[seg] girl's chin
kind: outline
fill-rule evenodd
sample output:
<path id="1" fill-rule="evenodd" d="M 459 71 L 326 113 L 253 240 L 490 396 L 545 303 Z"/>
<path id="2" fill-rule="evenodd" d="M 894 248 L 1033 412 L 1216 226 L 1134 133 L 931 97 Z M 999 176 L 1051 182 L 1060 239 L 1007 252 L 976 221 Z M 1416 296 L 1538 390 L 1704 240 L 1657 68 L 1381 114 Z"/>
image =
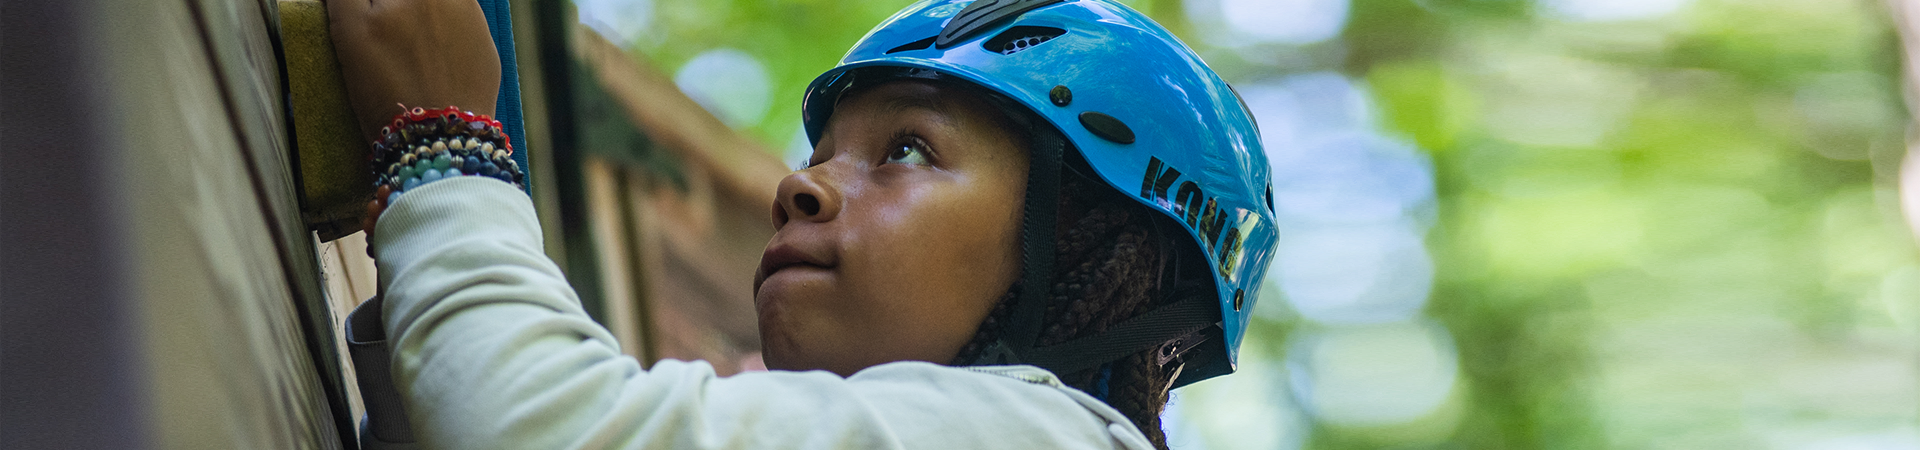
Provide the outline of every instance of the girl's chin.
<path id="1" fill-rule="evenodd" d="M 767 320 L 763 312 L 759 325 L 762 360 L 768 370 L 794 370 L 792 355 L 796 354 L 798 350 L 780 322 Z"/>
<path id="2" fill-rule="evenodd" d="M 763 348 L 762 358 L 767 370 L 787 371 L 832 370 L 829 365 L 815 359 L 807 357 L 804 351 L 787 345 L 777 351 L 772 348 Z M 763 346 L 772 345 L 783 345 L 791 343 L 776 344 L 768 339 L 762 339 Z M 850 374 L 840 374 L 845 377 Z"/>
<path id="3" fill-rule="evenodd" d="M 772 312 L 762 309 L 760 313 L 759 325 L 762 359 L 768 370 L 795 371 L 824 370 L 847 376 L 859 369 L 848 370 L 844 355 L 834 353 L 831 345 L 820 347 L 821 343 L 836 340 L 831 336 L 824 336 L 808 331 L 821 331 L 817 328 L 809 330 L 808 325 L 820 326 L 822 322 L 795 318 L 776 311 Z"/>
<path id="4" fill-rule="evenodd" d="M 759 302 L 757 309 L 758 329 L 761 346 L 762 357 L 767 368 L 771 370 L 807 370 L 818 367 L 808 367 L 809 353 L 803 344 L 807 332 L 804 328 L 817 321 L 798 316 L 789 307 L 789 301 Z"/>

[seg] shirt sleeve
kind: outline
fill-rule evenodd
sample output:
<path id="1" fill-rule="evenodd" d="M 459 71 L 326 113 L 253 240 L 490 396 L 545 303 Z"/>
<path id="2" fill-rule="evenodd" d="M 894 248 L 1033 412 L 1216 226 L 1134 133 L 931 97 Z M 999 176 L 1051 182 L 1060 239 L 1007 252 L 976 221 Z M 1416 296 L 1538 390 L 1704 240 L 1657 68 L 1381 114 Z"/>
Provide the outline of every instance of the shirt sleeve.
<path id="1" fill-rule="evenodd" d="M 405 193 L 379 218 L 375 243 L 385 301 L 384 324 L 393 354 L 393 382 L 404 400 L 415 436 L 425 448 L 646 448 L 713 449 L 1053 448 L 1064 449 L 1144 448 L 1145 440 L 1118 412 L 1047 377 L 1039 382 L 918 362 L 885 363 L 845 378 L 826 372 L 756 372 L 721 378 L 704 362 L 661 361 L 648 371 L 620 351 L 613 335 L 589 318 L 557 267 L 542 252 L 540 231 L 529 197 L 504 183 L 479 177 L 461 177 L 436 182 Z"/>

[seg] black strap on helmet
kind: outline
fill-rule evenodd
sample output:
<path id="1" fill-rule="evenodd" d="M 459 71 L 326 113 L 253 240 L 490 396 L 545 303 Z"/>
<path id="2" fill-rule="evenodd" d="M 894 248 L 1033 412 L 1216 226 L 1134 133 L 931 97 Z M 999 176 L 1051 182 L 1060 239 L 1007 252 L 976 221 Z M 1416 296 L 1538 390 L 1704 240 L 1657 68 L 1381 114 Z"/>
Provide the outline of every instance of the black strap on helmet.
<path id="1" fill-rule="evenodd" d="M 1091 368 L 1146 350 L 1161 346 L 1160 364 L 1178 364 L 1177 358 L 1206 340 L 1214 333 L 1205 333 L 1210 328 L 1218 328 L 1218 302 L 1209 288 L 1182 289 L 1169 294 L 1176 300 L 1131 318 L 1098 333 L 1047 347 L 1036 347 L 1046 312 L 1053 302 L 1052 289 L 1058 201 L 1064 154 L 1068 145 L 1062 135 L 1049 129 L 1033 133 L 1032 161 L 1027 184 L 1022 236 L 1024 266 L 1019 294 L 1012 301 L 1009 321 L 996 341 L 983 350 L 972 365 L 1031 364 L 1062 375 Z"/>
<path id="2" fill-rule="evenodd" d="M 935 46 L 943 50 L 968 39 L 978 33 L 1014 19 L 1026 12 L 1040 7 L 1062 2 L 1065 0 L 976 0 L 964 8 L 952 18 L 936 37 Z"/>
<path id="3" fill-rule="evenodd" d="M 1024 267 L 1019 293 L 1012 301 L 1009 321 L 996 341 L 986 347 L 971 365 L 1031 364 L 1062 375 L 1092 368 L 1143 351 L 1159 347 L 1158 361 L 1162 366 L 1181 367 L 1180 357 L 1218 333 L 1218 304 L 1210 289 L 1182 290 L 1170 294 L 1175 300 L 1092 335 L 1045 347 L 1036 347 L 1047 309 L 1051 306 L 1058 202 L 1064 155 L 1069 144 L 1063 135 L 1043 123 L 1032 132 L 1032 161 L 1027 181 L 1022 238 Z M 943 50 L 1010 21 L 1031 10 L 1067 0 L 976 0 L 957 13 L 936 36 L 935 46 Z M 1026 113 L 1024 108 L 1001 104 L 1011 117 Z"/>
<path id="4" fill-rule="evenodd" d="M 1212 325 L 1209 318 L 1217 312 L 1217 302 L 1207 295 L 1196 295 L 1180 299 L 1129 319 L 1103 331 L 1060 344 L 1024 351 L 1021 363 L 1035 365 L 1063 375 L 1094 367 L 1151 349 L 1161 348 L 1162 365 L 1174 363 L 1181 354 L 1197 346 L 1206 339 L 1203 331 Z"/>
<path id="5" fill-rule="evenodd" d="M 1027 181 L 1022 235 L 1023 255 L 1023 273 L 1020 290 L 1011 308 L 1011 321 L 1002 331 L 1000 339 L 983 351 L 977 364 L 1019 364 L 1026 359 L 1020 356 L 1033 347 L 1041 329 L 1041 322 L 1050 303 L 1059 192 L 1062 158 L 1066 144 L 1064 137 L 1050 130 L 1033 133 L 1031 163 Z"/>

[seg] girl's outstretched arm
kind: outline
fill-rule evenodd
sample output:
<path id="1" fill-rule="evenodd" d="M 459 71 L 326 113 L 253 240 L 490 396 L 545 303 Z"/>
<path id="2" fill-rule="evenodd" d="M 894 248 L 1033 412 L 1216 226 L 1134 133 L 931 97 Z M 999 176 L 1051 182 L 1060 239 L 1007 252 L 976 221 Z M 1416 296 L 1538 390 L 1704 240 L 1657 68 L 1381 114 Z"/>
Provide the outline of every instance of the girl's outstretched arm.
<path id="1" fill-rule="evenodd" d="M 705 362 L 662 361 L 647 371 L 621 352 L 613 336 L 587 316 L 557 267 L 542 254 L 541 235 L 529 198 L 506 183 L 483 177 L 457 177 L 410 190 L 381 216 L 375 240 L 384 295 L 384 326 L 394 353 L 393 380 L 406 403 L 414 434 L 426 448 L 486 449 L 613 448 L 849 449 L 926 448 L 1150 448 L 1123 415 L 1079 391 L 1061 386 L 1048 372 L 1027 365 L 967 370 L 920 362 L 899 362 L 872 367 L 846 379 L 827 372 L 759 372 L 719 378 Z"/>
<path id="2" fill-rule="evenodd" d="M 705 362 L 662 361 L 647 371 L 621 352 L 613 336 L 588 317 L 560 271 L 542 252 L 541 235 L 530 198 L 508 183 L 488 177 L 457 176 L 406 190 L 389 205 L 374 201 L 372 235 L 384 300 L 382 322 L 392 353 L 392 381 L 403 399 L 415 438 L 426 448 L 487 449 L 622 448 L 1062 448 L 1149 448 L 1125 417 L 1099 401 L 1059 384 L 1050 373 L 1030 367 L 965 370 L 919 362 L 884 363 L 845 379 L 827 372 L 762 372 L 719 378 Z M 401 108 L 454 106 L 491 115 L 500 81 L 499 62 L 481 12 L 473 0 L 327 0 L 333 36 L 352 102 L 369 138 Z"/>

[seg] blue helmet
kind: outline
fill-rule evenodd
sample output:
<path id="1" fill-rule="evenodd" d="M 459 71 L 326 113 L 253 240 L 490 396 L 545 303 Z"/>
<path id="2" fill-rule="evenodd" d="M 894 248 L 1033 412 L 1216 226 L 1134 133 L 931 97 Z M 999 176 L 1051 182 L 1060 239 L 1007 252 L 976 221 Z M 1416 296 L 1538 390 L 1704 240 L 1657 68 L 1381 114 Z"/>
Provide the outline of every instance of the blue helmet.
<path id="1" fill-rule="evenodd" d="M 803 101 L 804 127 L 816 145 L 841 94 L 851 87 L 890 78 L 909 77 L 957 79 L 1002 95 L 1051 125 L 1064 140 L 1059 151 L 1076 152 L 1101 181 L 1180 224 L 1187 231 L 1188 253 L 1205 259 L 1212 270 L 1209 295 L 1150 312 L 1101 334 L 1054 346 L 1034 348 L 1028 332 L 1035 333 L 1046 296 L 1020 296 L 1008 334 L 1013 336 L 992 362 L 1033 364 L 1064 374 L 1155 347 L 1188 361 L 1175 386 L 1231 372 L 1277 238 L 1268 162 L 1253 118 L 1236 93 L 1189 48 L 1147 16 L 1111 0 L 922 0 L 887 19 L 854 45 L 838 66 L 813 80 Z M 1060 156 L 1036 149 L 1027 202 L 1027 283 L 1036 279 L 1034 265 L 1051 265 L 1052 202 Z M 1035 246 L 1036 232 L 1047 245 Z"/>

